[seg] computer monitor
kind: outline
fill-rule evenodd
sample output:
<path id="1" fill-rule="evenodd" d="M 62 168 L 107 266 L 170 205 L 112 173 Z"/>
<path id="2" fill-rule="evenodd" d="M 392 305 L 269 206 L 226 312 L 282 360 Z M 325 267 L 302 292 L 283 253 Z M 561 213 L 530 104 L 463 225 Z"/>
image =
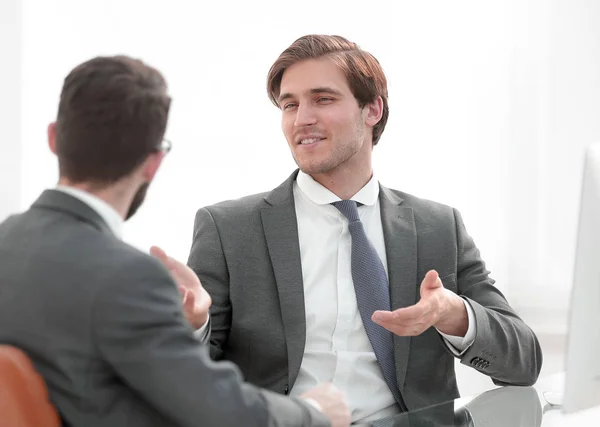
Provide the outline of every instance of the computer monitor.
<path id="1" fill-rule="evenodd" d="M 587 147 L 585 157 L 579 216 L 573 285 L 570 306 L 566 362 L 565 385 L 563 399 L 563 412 L 570 413 L 600 405 L 600 142 Z"/>

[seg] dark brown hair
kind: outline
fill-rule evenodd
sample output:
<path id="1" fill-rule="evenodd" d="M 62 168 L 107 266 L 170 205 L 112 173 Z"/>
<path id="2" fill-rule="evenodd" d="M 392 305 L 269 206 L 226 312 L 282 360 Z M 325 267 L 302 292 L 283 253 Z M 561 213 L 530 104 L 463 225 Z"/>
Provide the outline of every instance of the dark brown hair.
<path id="1" fill-rule="evenodd" d="M 270 100 L 279 107 L 277 100 L 280 94 L 281 80 L 286 69 L 296 63 L 307 59 L 332 58 L 344 73 L 353 94 L 361 108 L 374 101 L 379 95 L 383 101 L 383 113 L 381 119 L 373 128 L 373 145 L 377 144 L 385 127 L 389 115 L 387 81 L 381 66 L 375 57 L 362 49 L 356 44 L 340 36 L 322 35 L 307 35 L 298 39 L 282 53 L 272 66 L 268 74 L 267 83 L 267 89 Z"/>
<path id="2" fill-rule="evenodd" d="M 60 98 L 56 126 L 56 150 L 58 158 L 60 176 L 75 182 L 87 182 L 103 185 L 112 183 L 129 174 L 144 161 L 149 154 L 160 149 L 167 123 L 171 99 L 167 94 L 167 85 L 160 72 L 138 60 L 123 56 L 95 57 L 73 69 L 65 79 Z"/>

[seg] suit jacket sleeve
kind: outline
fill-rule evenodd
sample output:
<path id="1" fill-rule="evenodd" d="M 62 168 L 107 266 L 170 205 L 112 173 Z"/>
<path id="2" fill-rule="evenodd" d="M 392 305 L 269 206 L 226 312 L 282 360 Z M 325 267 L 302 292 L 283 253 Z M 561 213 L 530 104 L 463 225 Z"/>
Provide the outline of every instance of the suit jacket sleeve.
<path id="1" fill-rule="evenodd" d="M 475 315 L 476 331 L 475 341 L 461 357 L 461 363 L 472 367 L 486 375 L 490 376 L 496 385 L 515 385 L 528 386 L 534 384 L 540 373 L 542 362 L 542 354 L 540 345 L 534 333 L 514 311 L 500 291 L 493 285 L 494 281 L 488 276 L 488 272 L 472 239 L 467 233 L 460 214 L 454 210 L 458 246 L 457 279 L 458 292 L 471 306 Z"/>
<path id="2" fill-rule="evenodd" d="M 208 349 L 194 337 L 192 329 L 184 318 L 179 294 L 167 271 L 158 262 L 143 254 L 140 262 L 128 264 L 122 271 L 116 272 L 110 285 L 103 289 L 94 299 L 92 332 L 101 356 L 123 380 L 146 401 L 178 426 L 187 427 L 202 425 L 235 426 L 242 424 L 250 426 L 328 426 L 327 419 L 307 403 L 272 393 L 242 382 L 238 369 L 229 362 L 213 362 L 208 355 Z"/>
<path id="3" fill-rule="evenodd" d="M 224 359 L 222 345 L 227 340 L 231 324 L 231 307 L 229 291 L 229 274 L 218 231 L 212 216 L 207 209 L 203 208 L 198 211 L 195 219 L 193 241 L 187 265 L 197 274 L 205 288 L 210 294 L 212 301 L 210 312 L 211 321 L 210 340 L 210 353 L 212 358 L 216 360 Z"/>

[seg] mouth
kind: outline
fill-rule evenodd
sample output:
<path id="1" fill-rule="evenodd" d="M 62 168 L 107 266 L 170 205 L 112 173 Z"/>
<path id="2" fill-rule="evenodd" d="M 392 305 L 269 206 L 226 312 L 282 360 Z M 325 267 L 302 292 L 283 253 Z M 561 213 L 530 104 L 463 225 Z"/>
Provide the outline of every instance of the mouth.
<path id="1" fill-rule="evenodd" d="M 327 138 L 314 137 L 310 137 L 312 138 L 304 138 L 300 139 L 297 143 L 297 145 L 308 146 L 313 145 Z"/>

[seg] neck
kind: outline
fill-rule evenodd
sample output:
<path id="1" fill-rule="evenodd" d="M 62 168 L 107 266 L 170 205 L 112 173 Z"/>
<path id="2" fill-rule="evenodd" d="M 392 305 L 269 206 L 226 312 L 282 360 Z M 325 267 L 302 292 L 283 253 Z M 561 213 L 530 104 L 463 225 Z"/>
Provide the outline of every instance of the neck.
<path id="1" fill-rule="evenodd" d="M 115 209 L 121 218 L 125 219 L 127 213 L 133 197 L 133 192 L 127 189 L 123 183 L 117 183 L 113 185 L 109 185 L 105 186 L 94 183 L 82 182 L 75 183 L 65 178 L 60 178 L 58 184 L 59 185 L 79 189 L 95 196 L 102 200 Z"/>
<path id="2" fill-rule="evenodd" d="M 361 190 L 369 181 L 373 176 L 371 167 L 358 171 L 355 169 L 345 169 L 333 171 L 321 174 L 315 174 L 311 175 L 313 179 L 343 200 L 349 199 Z"/>

